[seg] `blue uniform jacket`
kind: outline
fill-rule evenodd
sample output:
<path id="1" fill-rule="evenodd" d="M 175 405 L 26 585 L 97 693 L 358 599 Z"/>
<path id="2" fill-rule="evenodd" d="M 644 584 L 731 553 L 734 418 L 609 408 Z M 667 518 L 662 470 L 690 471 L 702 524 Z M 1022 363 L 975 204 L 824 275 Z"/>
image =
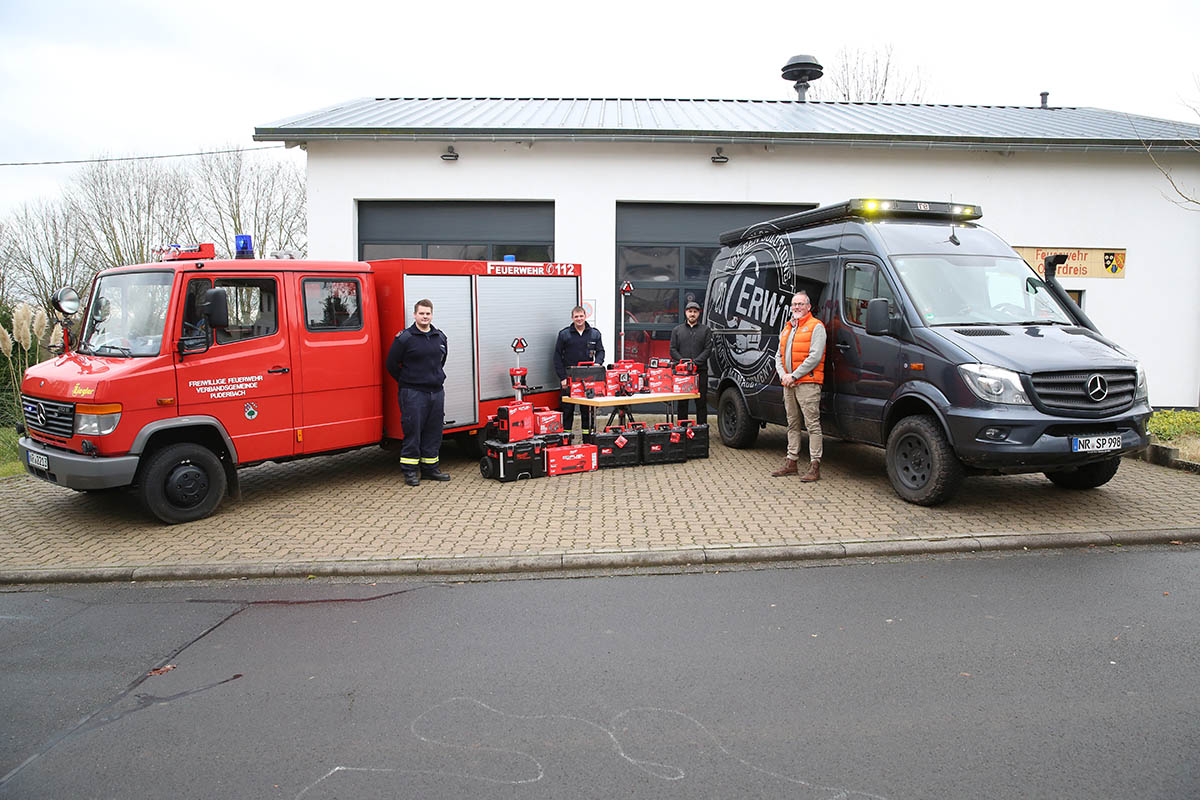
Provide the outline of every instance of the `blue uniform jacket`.
<path id="1" fill-rule="evenodd" d="M 566 327 L 559 332 L 554 352 L 554 367 L 560 381 L 567 378 L 566 368 L 581 363 L 594 362 L 599 365 L 604 363 L 605 354 L 600 332 L 585 322 L 584 332 L 578 334 L 573 324 Z"/>
<path id="2" fill-rule="evenodd" d="M 401 387 L 426 391 L 436 391 L 443 388 L 445 377 L 444 366 L 448 353 L 447 338 L 445 334 L 431 325 L 429 331 L 423 332 L 414 324 L 395 335 L 386 362 L 386 369 Z"/>

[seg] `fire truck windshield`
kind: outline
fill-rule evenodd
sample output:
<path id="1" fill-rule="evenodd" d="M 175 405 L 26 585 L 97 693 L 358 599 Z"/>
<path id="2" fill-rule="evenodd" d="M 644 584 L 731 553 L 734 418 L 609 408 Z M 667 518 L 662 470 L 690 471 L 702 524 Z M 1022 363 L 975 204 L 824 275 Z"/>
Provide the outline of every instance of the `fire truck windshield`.
<path id="1" fill-rule="evenodd" d="M 170 271 L 154 271 L 107 275 L 99 279 L 87 311 L 82 335 L 77 348 L 78 352 L 109 357 L 130 357 L 159 355 L 174 276 Z"/>
<path id="2" fill-rule="evenodd" d="M 932 255 L 892 256 L 893 263 L 926 325 L 1073 325 L 1073 319 L 1054 297 L 1040 277 L 1019 258 L 988 256 L 938 254 Z"/>

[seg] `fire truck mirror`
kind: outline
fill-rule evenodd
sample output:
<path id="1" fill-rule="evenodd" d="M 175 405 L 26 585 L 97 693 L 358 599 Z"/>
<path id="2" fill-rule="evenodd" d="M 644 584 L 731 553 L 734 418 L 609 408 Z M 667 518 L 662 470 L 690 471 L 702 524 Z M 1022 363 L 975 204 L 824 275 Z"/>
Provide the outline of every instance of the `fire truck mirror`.
<path id="1" fill-rule="evenodd" d="M 191 354 L 206 353 L 212 343 L 207 326 L 203 324 L 195 325 L 185 323 L 185 332 L 178 342 L 178 350 L 181 356 Z"/>
<path id="2" fill-rule="evenodd" d="M 104 322 L 110 316 L 111 310 L 111 304 L 107 297 L 98 297 L 92 307 L 91 315 L 94 322 L 99 323 Z"/>
<path id="3" fill-rule="evenodd" d="M 228 327 L 228 302 L 226 292 L 224 288 L 207 289 L 201 308 L 202 312 L 210 327 L 215 329 Z"/>

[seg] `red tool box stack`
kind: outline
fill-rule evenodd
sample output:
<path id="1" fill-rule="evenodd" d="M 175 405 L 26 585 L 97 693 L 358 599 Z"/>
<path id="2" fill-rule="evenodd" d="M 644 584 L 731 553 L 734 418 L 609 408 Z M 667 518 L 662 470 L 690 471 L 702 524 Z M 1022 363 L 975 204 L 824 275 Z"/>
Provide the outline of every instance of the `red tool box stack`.
<path id="1" fill-rule="evenodd" d="M 674 366 L 672 378 L 673 387 L 672 391 L 676 393 L 694 393 L 698 391 L 697 365 L 692 360 L 682 360 Z"/>
<path id="2" fill-rule="evenodd" d="M 495 422 L 498 439 L 502 442 L 507 443 L 522 441 L 530 438 L 534 433 L 534 412 L 532 403 L 526 402 L 512 402 L 497 409 Z"/>
<path id="3" fill-rule="evenodd" d="M 646 373 L 646 385 L 651 393 L 671 393 L 674 387 L 672 363 L 669 359 L 663 359 L 651 358 Z"/>

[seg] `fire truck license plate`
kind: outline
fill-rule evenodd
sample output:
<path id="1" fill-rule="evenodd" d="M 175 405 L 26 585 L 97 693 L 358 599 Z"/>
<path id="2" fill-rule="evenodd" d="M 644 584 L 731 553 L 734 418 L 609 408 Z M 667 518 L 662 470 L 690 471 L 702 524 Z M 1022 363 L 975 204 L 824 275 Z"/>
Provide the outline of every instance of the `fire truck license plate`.
<path id="1" fill-rule="evenodd" d="M 27 452 L 29 465 L 35 468 L 44 470 L 48 470 L 48 456 L 30 451 Z"/>
<path id="2" fill-rule="evenodd" d="M 1102 452 L 1120 449 L 1122 445 L 1122 437 L 1118 434 L 1086 437 L 1072 437 L 1072 452 Z"/>

